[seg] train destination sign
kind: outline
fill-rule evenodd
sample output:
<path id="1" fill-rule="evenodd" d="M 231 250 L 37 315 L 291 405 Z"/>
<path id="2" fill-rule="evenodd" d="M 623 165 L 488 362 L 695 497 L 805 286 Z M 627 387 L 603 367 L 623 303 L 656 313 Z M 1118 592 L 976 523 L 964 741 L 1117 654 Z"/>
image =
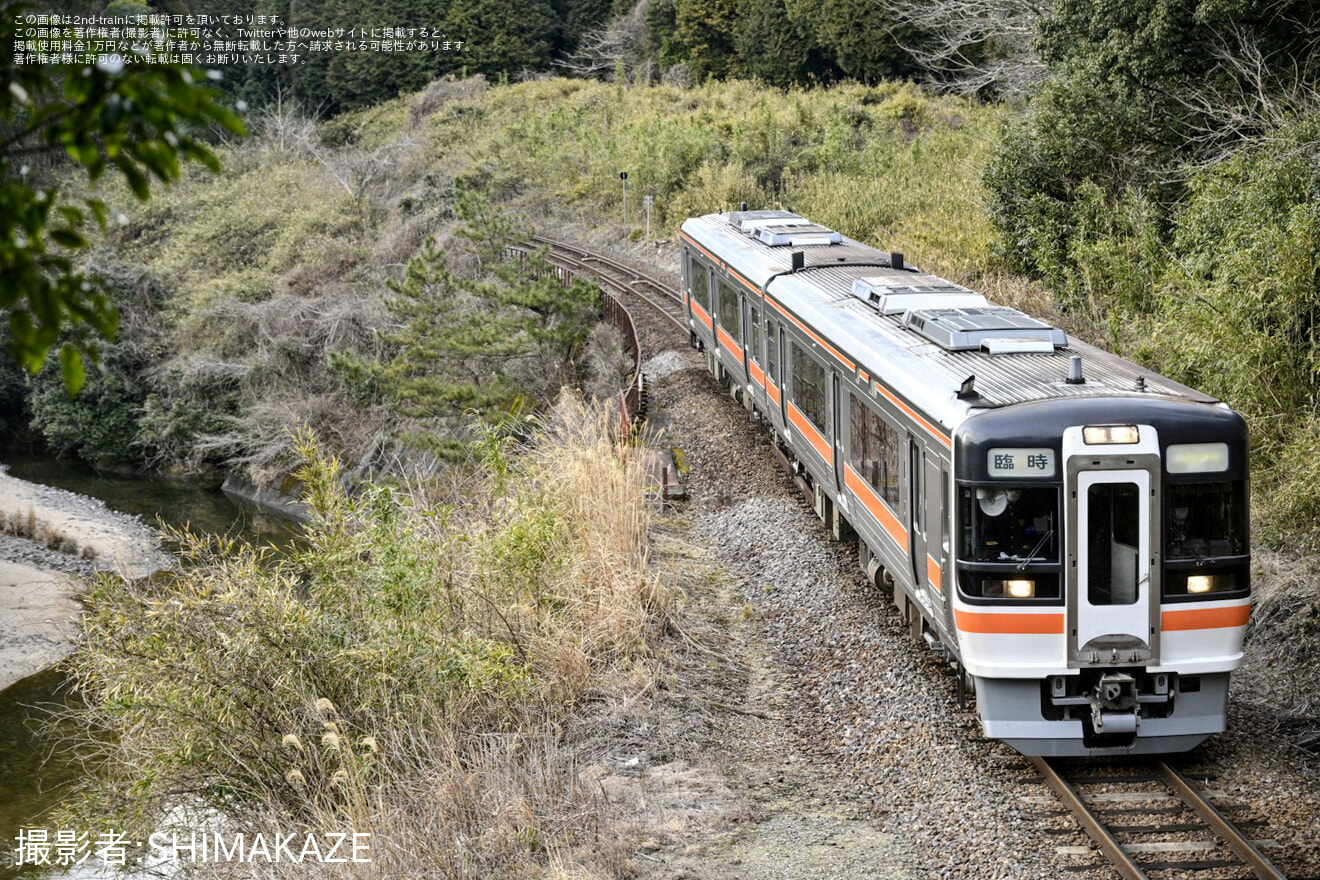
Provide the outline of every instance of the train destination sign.
<path id="1" fill-rule="evenodd" d="M 1056 474 L 1056 459 L 1055 450 L 1048 448 L 990 448 L 987 453 L 987 468 L 991 478 L 1053 478 Z"/>

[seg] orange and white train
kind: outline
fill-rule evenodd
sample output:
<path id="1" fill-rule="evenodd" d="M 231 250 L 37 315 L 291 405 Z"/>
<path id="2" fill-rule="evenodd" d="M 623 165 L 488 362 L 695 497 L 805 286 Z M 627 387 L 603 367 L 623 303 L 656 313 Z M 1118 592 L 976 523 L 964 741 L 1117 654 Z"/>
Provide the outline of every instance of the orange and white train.
<path id="1" fill-rule="evenodd" d="M 985 734 L 1030 755 L 1073 756 L 1186 751 L 1225 727 L 1229 676 L 1240 665 L 1250 606 L 1247 431 L 1244 420 L 1221 402 L 1068 336 L 1063 331 L 912 266 L 900 254 L 878 251 L 786 211 L 742 211 L 690 218 L 681 227 L 683 287 L 692 343 L 705 351 L 710 369 L 748 409 L 766 422 L 820 515 L 838 537 L 856 534 L 862 564 L 875 583 L 889 587 L 914 633 L 947 656 L 974 691 Z"/>

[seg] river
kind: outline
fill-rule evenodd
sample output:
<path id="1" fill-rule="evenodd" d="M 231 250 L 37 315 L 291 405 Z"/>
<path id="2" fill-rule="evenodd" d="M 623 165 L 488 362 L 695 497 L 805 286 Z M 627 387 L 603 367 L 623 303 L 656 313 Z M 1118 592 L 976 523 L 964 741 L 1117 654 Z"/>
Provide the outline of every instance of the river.
<path id="1" fill-rule="evenodd" d="M 100 474 L 79 464 L 29 455 L 3 453 L 0 457 L 15 478 L 58 488 L 103 500 L 109 508 L 134 515 L 153 525 L 159 521 L 175 527 L 186 526 L 195 532 L 239 536 L 254 543 L 288 547 L 295 530 L 286 518 L 233 499 L 219 491 L 194 488 L 174 482 Z M 11 866 L 21 825 L 42 826 L 42 815 L 78 784 L 82 769 L 40 737 L 35 723 L 43 714 L 39 707 L 68 700 L 64 678 L 57 670 L 46 670 L 0 690 L 0 878 L 38 876 Z M 46 829 L 53 842 L 57 831 Z"/>

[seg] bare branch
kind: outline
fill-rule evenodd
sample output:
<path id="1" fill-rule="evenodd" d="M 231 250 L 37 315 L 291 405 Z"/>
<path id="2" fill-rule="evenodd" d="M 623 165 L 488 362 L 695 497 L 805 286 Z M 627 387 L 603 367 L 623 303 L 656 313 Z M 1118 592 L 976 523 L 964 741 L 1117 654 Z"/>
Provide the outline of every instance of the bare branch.
<path id="1" fill-rule="evenodd" d="M 575 52 L 553 63 L 585 78 L 613 75 L 622 63 L 625 73 L 635 70 L 643 61 L 647 32 L 646 15 L 650 0 L 639 0 L 630 11 L 607 25 L 592 29 L 583 35 Z"/>
<path id="2" fill-rule="evenodd" d="M 1033 47 L 1037 24 L 1046 11 L 1045 4 L 1036 0 L 887 0 L 886 6 L 894 17 L 921 32 L 923 40 L 902 45 L 921 66 L 932 72 L 951 91 L 967 93 L 990 89 L 1005 97 L 1023 97 L 1047 77 L 1046 69 Z"/>
<path id="3" fill-rule="evenodd" d="M 1203 165 L 1215 164 L 1237 152 L 1243 142 L 1270 139 L 1270 133 L 1285 128 L 1289 122 L 1304 114 L 1320 112 L 1320 49 L 1314 47 L 1305 55 L 1285 56 L 1278 52 L 1269 55 L 1262 46 L 1259 34 L 1238 25 L 1231 25 L 1217 35 L 1210 47 L 1216 66 L 1210 75 L 1172 95 L 1176 102 L 1191 112 L 1192 128 L 1187 134 L 1188 142 L 1195 147 Z M 1299 44 L 1315 47 L 1320 44 L 1320 32 Z"/>

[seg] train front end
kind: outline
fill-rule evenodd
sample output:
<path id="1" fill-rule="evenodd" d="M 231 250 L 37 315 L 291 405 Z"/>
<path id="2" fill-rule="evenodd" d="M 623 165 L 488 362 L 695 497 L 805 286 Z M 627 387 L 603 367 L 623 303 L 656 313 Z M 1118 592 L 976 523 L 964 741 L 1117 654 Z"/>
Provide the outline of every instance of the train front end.
<path id="1" fill-rule="evenodd" d="M 1160 399 L 1094 398 L 1006 407 L 969 417 L 954 440 L 953 554 L 957 587 L 953 610 L 962 663 L 973 680 L 985 733 L 1029 755 L 1065 756 L 1183 752 L 1225 728 L 1229 676 L 1240 663 L 1250 604 L 1246 427 L 1241 417 L 1221 406 Z"/>

